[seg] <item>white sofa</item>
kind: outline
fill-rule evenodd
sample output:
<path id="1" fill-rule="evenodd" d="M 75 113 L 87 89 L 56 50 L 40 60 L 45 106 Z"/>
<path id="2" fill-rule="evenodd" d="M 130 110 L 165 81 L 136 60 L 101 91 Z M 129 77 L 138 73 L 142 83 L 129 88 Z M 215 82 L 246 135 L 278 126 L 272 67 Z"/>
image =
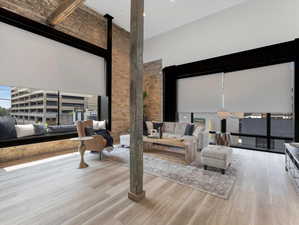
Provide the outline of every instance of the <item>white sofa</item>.
<path id="1" fill-rule="evenodd" d="M 199 125 L 195 124 L 194 125 L 194 130 L 192 136 L 188 136 L 184 135 L 188 123 L 182 122 L 164 122 L 162 132 L 163 130 L 163 138 L 183 138 L 184 140 L 189 142 L 193 140 L 197 145 L 197 150 L 199 151 L 205 147 L 208 146 L 209 138 L 209 132 L 203 127 L 199 127 Z"/>

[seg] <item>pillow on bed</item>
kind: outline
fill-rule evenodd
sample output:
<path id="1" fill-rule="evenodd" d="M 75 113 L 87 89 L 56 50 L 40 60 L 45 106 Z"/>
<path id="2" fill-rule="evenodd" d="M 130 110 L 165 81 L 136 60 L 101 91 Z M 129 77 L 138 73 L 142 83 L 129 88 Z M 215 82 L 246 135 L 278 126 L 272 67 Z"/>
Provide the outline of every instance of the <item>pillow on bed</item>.
<path id="1" fill-rule="evenodd" d="M 28 124 L 26 125 L 15 125 L 17 136 L 18 138 L 22 137 L 31 136 L 35 134 L 35 130 L 33 124 Z"/>

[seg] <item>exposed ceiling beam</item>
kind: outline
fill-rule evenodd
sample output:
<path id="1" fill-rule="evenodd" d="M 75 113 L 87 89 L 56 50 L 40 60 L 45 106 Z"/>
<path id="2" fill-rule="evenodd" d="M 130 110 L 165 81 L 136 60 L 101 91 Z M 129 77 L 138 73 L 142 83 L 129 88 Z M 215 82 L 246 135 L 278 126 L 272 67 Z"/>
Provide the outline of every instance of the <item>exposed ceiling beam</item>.
<path id="1" fill-rule="evenodd" d="M 47 23 L 54 26 L 62 22 L 80 6 L 85 0 L 64 0 L 58 8 L 51 14 L 47 20 Z"/>

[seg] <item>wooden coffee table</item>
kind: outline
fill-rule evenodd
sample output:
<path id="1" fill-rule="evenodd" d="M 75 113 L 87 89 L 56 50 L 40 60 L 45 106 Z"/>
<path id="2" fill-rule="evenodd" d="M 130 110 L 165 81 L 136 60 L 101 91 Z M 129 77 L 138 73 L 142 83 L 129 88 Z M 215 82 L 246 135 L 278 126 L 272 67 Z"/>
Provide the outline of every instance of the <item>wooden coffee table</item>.
<path id="1" fill-rule="evenodd" d="M 153 149 L 158 146 L 164 146 L 163 151 L 171 152 L 181 154 L 185 156 L 185 161 L 190 164 L 191 163 L 195 160 L 196 154 L 196 150 L 193 146 L 192 143 L 184 142 L 184 140 L 172 138 L 160 138 L 162 139 L 157 138 L 153 138 L 143 137 L 144 149 L 146 151 Z M 182 149 L 181 151 L 179 150 L 174 150 L 170 147 L 174 147 Z M 169 147 L 171 148 L 166 148 Z"/>

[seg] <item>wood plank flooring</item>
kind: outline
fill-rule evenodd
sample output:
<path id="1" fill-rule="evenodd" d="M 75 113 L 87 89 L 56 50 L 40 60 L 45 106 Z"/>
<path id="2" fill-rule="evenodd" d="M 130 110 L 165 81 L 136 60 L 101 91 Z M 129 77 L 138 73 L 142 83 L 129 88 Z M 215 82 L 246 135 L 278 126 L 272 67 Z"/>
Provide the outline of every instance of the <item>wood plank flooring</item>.
<path id="1" fill-rule="evenodd" d="M 154 176 L 145 174 L 144 180 L 147 199 L 138 204 L 131 201 L 127 198 L 129 183 L 129 169 L 115 161 L 98 161 L 98 155 L 88 154 L 86 160 L 91 167 L 81 170 L 77 169 L 80 155 L 73 156 L 39 165 L 9 172 L 0 171 L 0 225 L 7 225 L 131 225 L 279 225 L 299 225 L 299 196 L 284 171 L 284 160 L 283 155 L 234 149 L 234 153 L 238 158 L 238 179 L 229 200 L 224 200 L 185 186 Z M 180 161 L 177 157 L 173 161 Z"/>

